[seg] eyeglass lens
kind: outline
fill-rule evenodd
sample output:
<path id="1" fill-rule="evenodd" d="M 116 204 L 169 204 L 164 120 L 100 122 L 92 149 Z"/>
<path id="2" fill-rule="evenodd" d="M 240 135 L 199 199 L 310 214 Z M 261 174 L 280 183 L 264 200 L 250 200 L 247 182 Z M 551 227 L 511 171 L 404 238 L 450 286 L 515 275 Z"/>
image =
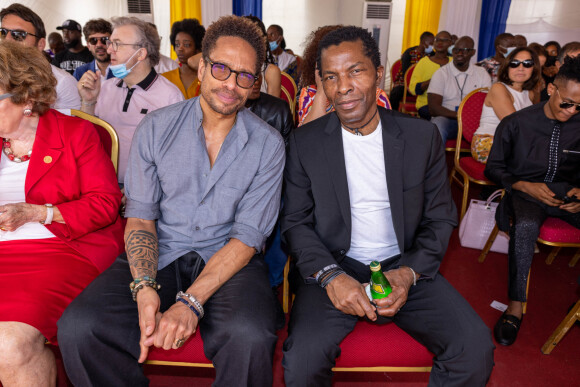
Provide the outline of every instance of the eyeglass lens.
<path id="1" fill-rule="evenodd" d="M 103 45 L 107 45 L 107 43 L 109 40 L 109 38 L 108 37 L 104 37 L 96 38 L 98 37 L 93 37 L 88 40 L 91 45 L 96 45 L 99 40 Z"/>
<path id="2" fill-rule="evenodd" d="M 560 101 L 559 107 L 563 109 L 568 109 L 574 106 L 575 106 L 576 111 L 580 111 L 580 104 L 562 101 L 561 103 Z M 560 95 L 559 90 L 556 86 L 556 90 L 560 98 L 562 98 L 561 93 Z"/>
<path id="3" fill-rule="evenodd" d="M 210 61 L 211 67 L 211 73 L 214 78 L 221 81 L 225 81 L 230 77 L 231 73 L 236 73 L 236 82 L 239 87 L 247 89 L 252 87 L 256 79 L 254 75 L 249 73 L 243 72 L 239 72 L 232 70 L 227 66 L 223 64 L 219 63 L 214 63 Z"/>

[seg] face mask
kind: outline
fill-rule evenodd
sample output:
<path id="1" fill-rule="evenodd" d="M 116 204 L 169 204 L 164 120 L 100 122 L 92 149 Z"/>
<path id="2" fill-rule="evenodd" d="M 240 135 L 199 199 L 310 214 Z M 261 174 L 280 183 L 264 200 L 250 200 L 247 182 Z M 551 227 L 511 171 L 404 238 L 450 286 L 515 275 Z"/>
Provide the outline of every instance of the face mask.
<path id="1" fill-rule="evenodd" d="M 269 43 L 270 49 L 271 51 L 275 51 L 279 46 L 279 43 L 276 41 L 270 41 Z"/>
<path id="2" fill-rule="evenodd" d="M 452 50 L 453 52 L 454 45 L 452 45 L 448 47 L 448 54 L 451 55 L 452 55 Z"/>
<path id="3" fill-rule="evenodd" d="M 431 54 L 433 51 L 433 45 L 429 45 L 426 49 L 425 47 L 425 53 L 427 54 Z"/>
<path id="4" fill-rule="evenodd" d="M 514 46 L 512 47 L 507 47 L 506 49 L 506 53 L 503 54 L 505 58 L 506 57 L 517 47 Z"/>
<path id="5" fill-rule="evenodd" d="M 127 62 L 121 64 L 109 66 L 109 68 L 111 71 L 114 77 L 121 79 L 125 78 L 140 61 L 137 62 L 129 69 L 126 68 L 126 63 L 128 63 L 140 50 L 139 48 L 127 61 Z"/>

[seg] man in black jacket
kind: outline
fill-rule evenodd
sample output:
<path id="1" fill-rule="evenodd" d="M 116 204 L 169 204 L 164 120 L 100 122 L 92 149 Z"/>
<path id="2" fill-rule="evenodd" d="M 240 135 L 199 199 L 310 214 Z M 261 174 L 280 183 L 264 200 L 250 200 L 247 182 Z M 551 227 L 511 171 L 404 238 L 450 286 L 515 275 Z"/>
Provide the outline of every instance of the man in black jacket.
<path id="1" fill-rule="evenodd" d="M 457 211 L 451 197 L 443 147 L 437 129 L 431 123 L 377 107 L 375 90 L 383 72 L 376 42 L 367 31 L 357 27 L 344 27 L 328 34 L 319 42 L 318 63 L 325 94 L 337 110 L 295 130 L 290 136 L 286 166 L 282 231 L 297 265 L 296 296 L 292 309 L 283 362 L 286 386 L 330 386 L 335 359 L 340 353 L 340 341 L 352 331 L 360 316 L 381 323 L 392 321 L 435 354 L 430 380 L 430 386 L 484 386 L 493 368 L 493 346 L 489 330 L 469 304 L 438 272 L 450 235 L 457 222 Z M 378 260 L 392 286 L 392 294 L 371 304 L 362 285 L 370 279 L 369 262 Z"/>

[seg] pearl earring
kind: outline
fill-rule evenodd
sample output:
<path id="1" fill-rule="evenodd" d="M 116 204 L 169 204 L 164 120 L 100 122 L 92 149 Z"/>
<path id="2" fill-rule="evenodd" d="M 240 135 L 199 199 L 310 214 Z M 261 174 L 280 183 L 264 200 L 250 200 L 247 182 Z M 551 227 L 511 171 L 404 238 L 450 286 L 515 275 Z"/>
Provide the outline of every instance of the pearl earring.
<path id="1" fill-rule="evenodd" d="M 30 117 L 32 113 L 32 109 L 28 108 L 26 108 L 25 110 L 24 108 L 23 115 L 26 117 Z"/>

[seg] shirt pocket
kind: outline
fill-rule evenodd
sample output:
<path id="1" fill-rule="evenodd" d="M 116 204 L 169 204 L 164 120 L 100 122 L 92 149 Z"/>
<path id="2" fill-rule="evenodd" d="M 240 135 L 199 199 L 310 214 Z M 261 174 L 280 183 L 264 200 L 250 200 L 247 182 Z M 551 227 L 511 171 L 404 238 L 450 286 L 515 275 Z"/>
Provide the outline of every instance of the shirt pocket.
<path id="1" fill-rule="evenodd" d="M 244 192 L 240 189 L 234 187 L 222 186 L 216 186 L 212 195 L 211 201 L 212 213 L 215 214 L 216 219 L 216 224 L 230 223 L 234 221 L 238 205 L 242 198 Z"/>

